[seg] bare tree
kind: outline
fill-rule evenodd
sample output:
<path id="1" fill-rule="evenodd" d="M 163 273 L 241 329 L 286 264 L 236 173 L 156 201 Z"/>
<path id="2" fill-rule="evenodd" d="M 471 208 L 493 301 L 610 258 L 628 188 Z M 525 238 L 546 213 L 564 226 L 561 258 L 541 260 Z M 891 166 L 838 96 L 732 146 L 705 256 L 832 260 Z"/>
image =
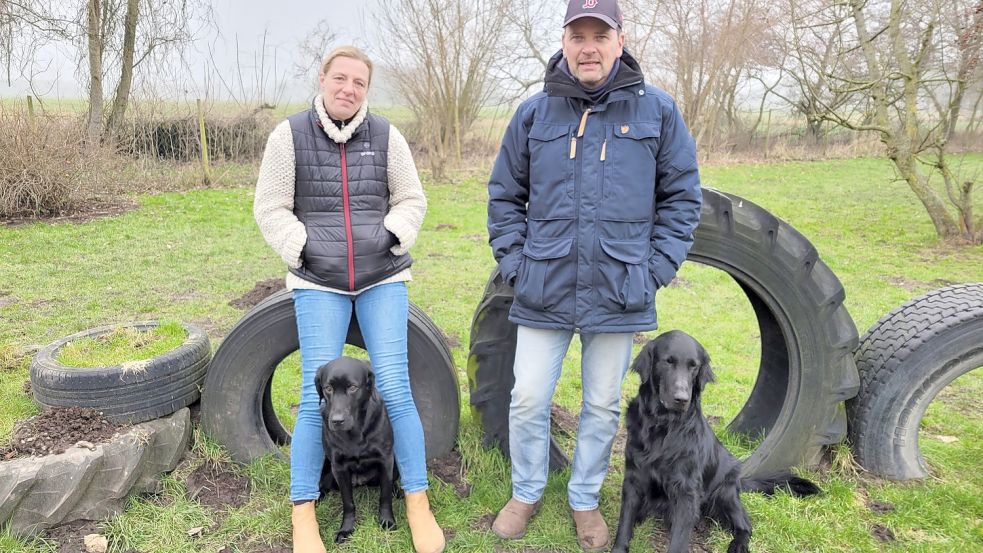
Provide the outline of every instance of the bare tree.
<path id="1" fill-rule="evenodd" d="M 856 49 L 862 54 L 857 66 L 844 66 L 833 78 L 833 88 L 839 92 L 858 96 L 870 106 L 862 120 L 833 109 L 825 116 L 848 129 L 876 132 L 898 173 L 923 204 L 940 237 L 963 239 L 983 244 L 983 219 L 974 217 L 972 196 L 976 177 L 959 173 L 948 150 L 951 121 L 957 117 L 960 101 L 955 101 L 969 85 L 967 73 L 949 65 L 953 59 L 959 61 L 963 55 L 947 55 L 952 44 L 963 44 L 959 53 L 979 47 L 980 33 L 953 37 L 956 26 L 944 24 L 948 13 L 970 13 L 979 8 L 980 0 L 849 0 L 850 13 L 844 19 L 851 24 L 843 42 L 844 53 Z M 943 181 L 944 199 L 935 189 L 932 176 Z M 975 41 L 976 46 L 966 45 L 965 41 Z"/>
<path id="2" fill-rule="evenodd" d="M 727 129 L 738 129 L 742 125 L 736 111 L 740 103 L 738 96 L 742 87 L 748 80 L 748 74 L 768 52 L 761 46 L 771 31 L 772 11 L 771 4 L 762 0 L 660 0 L 656 2 L 641 0 L 623 0 L 626 21 L 627 43 L 642 65 L 651 81 L 665 89 L 679 102 L 684 117 L 699 145 L 708 150 L 722 140 Z"/>
<path id="3" fill-rule="evenodd" d="M 300 61 L 294 64 L 294 78 L 313 79 L 316 86 L 321 64 L 331 45 L 337 41 L 337 35 L 331 29 L 328 21 L 321 19 L 298 43 L 297 49 Z"/>
<path id="4" fill-rule="evenodd" d="M 433 174 L 438 178 L 443 175 L 450 162 L 460 163 L 464 137 L 493 93 L 496 82 L 493 76 L 496 62 L 499 58 L 505 24 L 504 7 L 509 3 L 491 0 L 380 0 L 377 16 L 385 37 L 380 46 L 381 57 L 393 74 L 399 90 L 409 105 L 416 119 Z"/>

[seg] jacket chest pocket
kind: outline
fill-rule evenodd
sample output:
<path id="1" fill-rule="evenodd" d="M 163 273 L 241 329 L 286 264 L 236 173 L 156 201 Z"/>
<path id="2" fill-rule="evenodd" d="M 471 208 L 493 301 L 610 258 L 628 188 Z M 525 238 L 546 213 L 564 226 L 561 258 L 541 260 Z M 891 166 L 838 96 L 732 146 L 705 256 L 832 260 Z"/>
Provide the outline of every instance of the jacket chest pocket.
<path id="1" fill-rule="evenodd" d="M 654 279 L 648 269 L 648 260 L 650 256 L 650 239 L 638 240 L 615 240 L 599 238 L 600 246 L 603 253 L 598 260 L 598 272 L 596 285 L 600 305 L 610 312 L 637 312 L 649 309 L 654 301 L 655 287 Z"/>
<path id="2" fill-rule="evenodd" d="M 602 155 L 603 174 L 602 189 L 601 218 L 605 220 L 626 221 L 647 221 L 652 217 L 656 174 L 656 155 L 659 145 L 660 129 L 658 125 L 651 123 L 626 123 L 607 126 Z"/>
<path id="3" fill-rule="evenodd" d="M 529 179 L 530 187 L 528 217 L 538 219 L 573 218 L 573 207 L 574 185 L 573 181 L 574 161 L 570 156 L 572 126 L 534 122 L 528 134 L 529 160 Z"/>

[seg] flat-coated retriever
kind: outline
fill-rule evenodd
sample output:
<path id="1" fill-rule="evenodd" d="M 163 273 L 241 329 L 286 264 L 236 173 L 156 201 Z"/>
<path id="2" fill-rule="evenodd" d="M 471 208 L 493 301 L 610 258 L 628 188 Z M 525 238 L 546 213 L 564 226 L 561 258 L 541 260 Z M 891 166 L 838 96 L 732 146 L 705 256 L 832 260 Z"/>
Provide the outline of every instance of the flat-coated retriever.
<path id="1" fill-rule="evenodd" d="M 685 553 L 689 548 L 691 533 L 702 515 L 714 519 L 734 535 L 727 553 L 747 553 L 751 532 L 751 522 L 740 498 L 740 491 L 757 491 L 772 495 L 777 487 L 784 487 L 795 495 L 812 495 L 820 491 L 814 483 L 786 472 L 764 477 L 749 478 L 740 476 L 740 462 L 719 442 L 702 413 L 700 399 L 704 387 L 714 379 L 707 351 L 694 339 L 682 331 L 669 331 L 646 344 L 631 367 L 642 377 L 638 395 L 630 402 L 626 416 L 627 440 L 620 518 L 612 553 L 627 552 L 635 525 L 650 515 L 660 516 L 669 526 L 669 553 Z"/>
<path id="2" fill-rule="evenodd" d="M 320 484 L 322 498 L 330 489 L 339 489 L 343 505 L 343 520 L 335 538 L 336 544 L 346 541 L 354 531 L 356 519 L 353 497 L 353 487 L 360 484 L 377 485 L 379 489 L 379 503 L 378 520 L 383 529 L 394 529 L 396 525 L 392 509 L 393 495 L 397 493 L 398 470 L 394 462 L 392 428 L 382 400 L 374 386 L 374 375 L 368 362 L 348 357 L 340 357 L 320 367 L 315 375 L 315 386 L 321 399 L 322 435 L 326 458 Z"/>

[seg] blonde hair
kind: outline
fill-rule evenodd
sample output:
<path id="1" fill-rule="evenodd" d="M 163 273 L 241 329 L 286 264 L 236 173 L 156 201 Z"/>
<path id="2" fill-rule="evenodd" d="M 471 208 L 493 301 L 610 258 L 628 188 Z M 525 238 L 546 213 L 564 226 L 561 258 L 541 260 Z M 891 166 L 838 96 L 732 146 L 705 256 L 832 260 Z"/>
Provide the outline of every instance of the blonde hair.
<path id="1" fill-rule="evenodd" d="M 321 74 L 326 74 L 328 71 L 332 62 L 339 57 L 346 57 L 360 61 L 366 64 L 369 70 L 369 81 L 371 81 L 373 70 L 373 64 L 371 60 L 365 52 L 354 46 L 342 46 L 334 49 L 325 57 L 321 67 Z"/>

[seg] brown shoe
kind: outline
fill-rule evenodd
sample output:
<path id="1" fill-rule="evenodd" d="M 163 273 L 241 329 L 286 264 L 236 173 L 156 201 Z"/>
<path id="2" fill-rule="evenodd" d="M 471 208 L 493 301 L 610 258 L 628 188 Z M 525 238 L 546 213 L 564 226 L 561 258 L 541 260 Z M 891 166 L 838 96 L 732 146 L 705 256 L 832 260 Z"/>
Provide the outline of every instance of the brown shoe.
<path id="1" fill-rule="evenodd" d="M 534 515 L 538 512 L 541 501 L 531 504 L 525 503 L 512 497 L 497 515 L 492 525 L 492 531 L 501 538 L 506 539 L 518 539 L 524 536 L 527 530 L 529 522 Z"/>
<path id="2" fill-rule="evenodd" d="M 609 535 L 608 528 L 598 508 L 587 511 L 572 511 L 573 517 L 576 527 L 578 542 L 581 548 L 586 551 L 600 551 L 606 549 L 609 544 Z"/>

